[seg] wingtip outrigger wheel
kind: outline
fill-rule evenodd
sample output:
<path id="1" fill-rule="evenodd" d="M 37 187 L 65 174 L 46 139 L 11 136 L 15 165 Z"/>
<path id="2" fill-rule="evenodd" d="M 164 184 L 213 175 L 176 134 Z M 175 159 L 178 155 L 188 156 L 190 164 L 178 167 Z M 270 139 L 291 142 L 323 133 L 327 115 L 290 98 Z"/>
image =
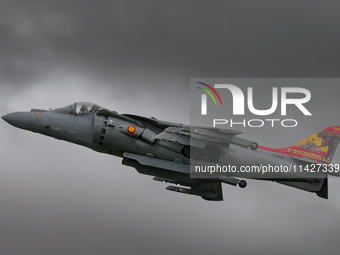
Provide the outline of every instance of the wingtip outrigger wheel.
<path id="1" fill-rule="evenodd" d="M 258 144 L 255 142 L 251 142 L 250 145 L 249 145 L 252 150 L 257 150 L 258 148 Z"/>
<path id="2" fill-rule="evenodd" d="M 245 180 L 241 180 L 238 182 L 238 186 L 241 188 L 245 188 L 247 186 L 247 182 Z"/>

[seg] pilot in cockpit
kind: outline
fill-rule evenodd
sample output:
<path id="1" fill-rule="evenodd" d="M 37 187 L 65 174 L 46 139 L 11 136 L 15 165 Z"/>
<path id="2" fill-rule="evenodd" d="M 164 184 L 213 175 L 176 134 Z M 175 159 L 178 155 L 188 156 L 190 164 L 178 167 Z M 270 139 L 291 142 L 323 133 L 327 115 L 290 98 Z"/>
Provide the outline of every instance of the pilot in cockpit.
<path id="1" fill-rule="evenodd" d="M 50 110 L 54 112 L 73 114 L 78 114 L 78 115 L 90 113 L 96 113 L 99 111 L 106 109 L 96 104 L 91 103 L 87 102 L 76 102 L 76 103 L 66 106 L 53 109 Z"/>
<path id="2" fill-rule="evenodd" d="M 89 113 L 88 109 L 86 105 L 82 105 L 80 109 L 79 114 L 82 114 Z"/>

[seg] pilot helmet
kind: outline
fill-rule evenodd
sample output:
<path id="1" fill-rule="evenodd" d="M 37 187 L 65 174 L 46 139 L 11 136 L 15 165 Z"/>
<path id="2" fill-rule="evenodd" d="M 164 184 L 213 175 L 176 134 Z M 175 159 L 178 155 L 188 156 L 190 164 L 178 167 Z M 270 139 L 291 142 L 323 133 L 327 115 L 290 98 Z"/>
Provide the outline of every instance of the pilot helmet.
<path id="1" fill-rule="evenodd" d="M 86 105 L 82 105 L 80 109 L 80 112 L 83 112 L 87 110 L 87 106 Z"/>

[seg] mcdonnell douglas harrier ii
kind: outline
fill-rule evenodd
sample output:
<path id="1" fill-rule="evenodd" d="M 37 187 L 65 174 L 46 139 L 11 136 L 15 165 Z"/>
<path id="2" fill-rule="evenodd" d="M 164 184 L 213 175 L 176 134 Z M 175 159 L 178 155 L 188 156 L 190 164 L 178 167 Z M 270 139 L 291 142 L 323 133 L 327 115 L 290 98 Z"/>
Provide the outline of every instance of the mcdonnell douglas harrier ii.
<path id="1" fill-rule="evenodd" d="M 67 106 L 49 110 L 33 109 L 29 112 L 16 112 L 8 114 L 2 117 L 6 122 L 16 127 L 67 141 L 90 148 L 98 152 L 110 154 L 123 158 L 122 164 L 136 169 L 139 173 L 154 176 L 153 180 L 176 184 L 166 187 L 170 191 L 199 196 L 206 200 L 217 201 L 223 200 L 221 183 L 225 183 L 243 188 L 248 184 L 239 177 L 273 181 L 306 191 L 312 192 L 323 198 L 328 198 L 328 175 L 338 175 L 339 168 L 332 168 L 331 162 L 340 139 L 340 126 L 329 127 L 290 147 L 279 149 L 274 149 L 261 146 L 254 142 L 238 137 L 241 132 L 235 130 L 197 127 L 163 121 L 156 119 L 127 114 L 119 114 L 95 104 L 86 102 L 78 102 Z M 238 170 L 227 174 L 197 175 L 191 175 L 193 169 L 206 169 L 209 164 L 211 173 L 211 166 L 232 166 Z M 265 166 L 289 167 L 290 172 L 270 173 L 266 172 L 258 173 L 238 173 L 240 167 L 256 167 L 260 168 Z M 299 170 L 316 169 L 315 165 L 319 165 L 318 174 L 304 173 Z"/>

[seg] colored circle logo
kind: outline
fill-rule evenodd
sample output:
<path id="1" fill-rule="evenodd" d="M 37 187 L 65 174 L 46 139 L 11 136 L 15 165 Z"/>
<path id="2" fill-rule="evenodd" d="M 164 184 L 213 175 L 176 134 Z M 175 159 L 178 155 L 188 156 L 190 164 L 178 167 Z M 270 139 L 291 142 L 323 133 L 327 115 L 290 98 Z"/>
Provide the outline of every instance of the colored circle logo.
<path id="1" fill-rule="evenodd" d="M 115 125 L 115 122 L 113 118 L 112 117 L 109 121 L 109 123 L 113 125 L 114 123 Z"/>
<path id="2" fill-rule="evenodd" d="M 136 130 L 137 129 L 133 126 L 129 126 L 127 129 L 128 132 L 130 133 L 134 133 Z"/>

